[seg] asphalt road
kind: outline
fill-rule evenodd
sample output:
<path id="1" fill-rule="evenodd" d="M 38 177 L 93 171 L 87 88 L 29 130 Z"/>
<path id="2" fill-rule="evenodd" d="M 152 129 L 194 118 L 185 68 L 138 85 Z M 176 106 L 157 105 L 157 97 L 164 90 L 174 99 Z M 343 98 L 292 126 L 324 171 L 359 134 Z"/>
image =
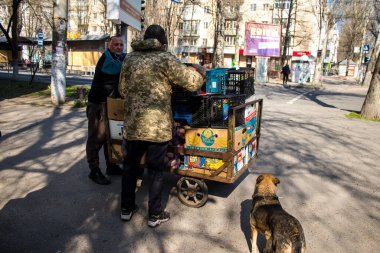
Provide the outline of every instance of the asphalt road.
<path id="1" fill-rule="evenodd" d="M 378 252 L 380 228 L 380 187 L 379 183 L 380 123 L 345 118 L 347 112 L 360 110 L 366 91 L 362 88 L 352 85 L 329 85 L 323 90 L 313 90 L 268 84 L 256 86 L 257 97 L 264 98 L 263 120 L 260 144 L 260 156 L 251 173 L 246 173 L 233 185 L 208 182 L 209 198 L 205 206 L 197 209 L 187 207 L 180 203 L 175 194 L 175 186 L 179 176 L 167 173 L 164 191 L 166 209 L 171 212 L 171 220 L 154 229 L 147 227 L 147 175 L 145 175 L 142 189 L 136 194 L 140 209 L 130 222 L 121 222 L 119 218 L 120 176 L 113 176 L 111 186 L 96 185 L 87 178 L 88 170 L 85 158 L 86 120 L 84 109 L 54 108 L 49 106 L 35 107 L 18 98 L 0 101 L 0 128 L 2 132 L 0 148 L 0 252 L 192 252 L 249 252 L 251 247 L 249 219 L 250 201 L 257 175 L 261 173 L 274 173 L 281 181 L 278 194 L 283 207 L 301 222 L 306 235 L 307 252 Z M 261 249 L 263 241 L 261 236 L 258 243 Z"/>

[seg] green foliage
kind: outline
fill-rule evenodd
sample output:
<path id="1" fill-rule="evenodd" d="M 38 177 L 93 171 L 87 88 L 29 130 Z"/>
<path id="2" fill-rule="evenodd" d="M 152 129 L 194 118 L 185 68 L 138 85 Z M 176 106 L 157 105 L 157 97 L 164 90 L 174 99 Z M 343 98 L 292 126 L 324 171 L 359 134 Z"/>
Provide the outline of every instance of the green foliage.
<path id="1" fill-rule="evenodd" d="M 353 119 L 359 119 L 363 120 L 376 122 L 380 122 L 380 120 L 367 119 L 367 118 L 361 116 L 359 113 L 355 112 L 349 112 L 351 113 L 344 115 L 348 118 Z"/>
<path id="2" fill-rule="evenodd" d="M 29 82 L 23 81 L 11 81 L 7 79 L 0 79 L 0 98 L 5 99 L 9 99 L 17 97 L 45 97 L 47 98 L 51 96 L 51 89 L 50 84 L 44 83 L 36 83 L 29 84 Z M 66 85 L 66 97 L 67 103 L 73 102 L 73 107 L 82 107 L 86 106 L 86 101 L 82 101 L 78 99 L 77 89 L 77 85 Z M 85 94 L 88 94 L 90 87 L 85 85 Z"/>

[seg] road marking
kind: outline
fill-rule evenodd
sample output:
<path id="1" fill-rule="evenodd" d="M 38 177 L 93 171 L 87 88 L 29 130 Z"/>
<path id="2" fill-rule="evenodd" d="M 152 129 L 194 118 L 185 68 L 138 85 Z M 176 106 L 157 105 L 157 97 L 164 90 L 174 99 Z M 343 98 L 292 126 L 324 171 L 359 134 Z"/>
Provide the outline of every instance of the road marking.
<path id="1" fill-rule="evenodd" d="M 292 104 L 298 100 L 303 96 L 307 94 L 308 93 L 310 93 L 310 91 L 306 91 L 308 92 L 305 92 L 301 94 L 295 98 L 287 102 L 287 104 Z"/>

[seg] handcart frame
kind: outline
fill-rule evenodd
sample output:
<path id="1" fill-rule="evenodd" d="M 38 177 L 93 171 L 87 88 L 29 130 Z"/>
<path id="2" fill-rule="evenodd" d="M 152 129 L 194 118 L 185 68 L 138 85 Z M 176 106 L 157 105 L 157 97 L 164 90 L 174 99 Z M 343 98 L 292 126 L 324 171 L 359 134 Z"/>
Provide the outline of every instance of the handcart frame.
<path id="1" fill-rule="evenodd" d="M 176 148 L 175 151 L 182 156 L 186 155 L 213 158 L 222 160 L 224 164 L 216 170 L 212 170 L 205 168 L 198 168 L 194 167 L 187 169 L 171 169 L 170 171 L 183 177 L 177 182 L 177 195 L 180 201 L 184 204 L 191 207 L 200 207 L 207 201 L 208 193 L 208 189 L 205 181 L 213 181 L 230 184 L 234 183 L 245 171 L 253 165 L 259 154 L 259 144 L 263 103 L 263 99 L 258 99 L 248 103 L 230 108 L 228 122 L 228 147 L 226 152 L 219 152 L 198 150 L 183 148 Z M 236 112 L 239 110 L 251 105 L 256 105 L 256 113 L 257 120 L 255 137 L 251 141 L 256 141 L 256 151 L 254 156 L 235 174 L 234 157 L 247 146 L 243 146 L 240 150 L 235 150 L 235 124 Z"/>

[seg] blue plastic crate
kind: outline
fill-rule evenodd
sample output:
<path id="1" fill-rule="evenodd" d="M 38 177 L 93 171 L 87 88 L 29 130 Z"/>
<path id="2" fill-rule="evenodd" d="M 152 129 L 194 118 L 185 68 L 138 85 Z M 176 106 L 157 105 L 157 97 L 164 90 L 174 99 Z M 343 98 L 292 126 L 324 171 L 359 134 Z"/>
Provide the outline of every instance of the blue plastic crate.
<path id="1" fill-rule="evenodd" d="M 225 88 L 226 83 L 228 82 L 228 78 L 227 71 L 230 68 L 217 68 L 206 71 L 206 93 L 220 94 L 224 94 Z"/>
<path id="2" fill-rule="evenodd" d="M 186 121 L 188 125 L 190 125 L 192 114 L 192 109 L 190 104 L 178 103 L 172 105 L 172 109 L 173 119 L 176 120 L 184 120 Z"/>

